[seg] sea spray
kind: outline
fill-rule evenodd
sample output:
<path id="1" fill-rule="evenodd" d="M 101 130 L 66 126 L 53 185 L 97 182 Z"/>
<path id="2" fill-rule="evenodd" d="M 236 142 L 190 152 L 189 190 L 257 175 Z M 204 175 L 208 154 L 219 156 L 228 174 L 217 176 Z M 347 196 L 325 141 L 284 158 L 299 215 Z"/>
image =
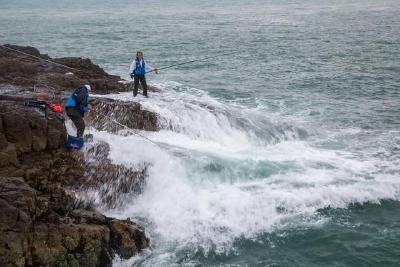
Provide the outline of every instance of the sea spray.
<path id="1" fill-rule="evenodd" d="M 312 124 L 296 125 L 294 120 L 276 122 L 267 118 L 278 115 L 252 110 L 253 116 L 244 117 L 238 106 L 222 102 L 195 90 L 177 92 L 166 86 L 161 92 L 153 93 L 151 100 L 140 99 L 141 105 L 158 114 L 161 130 L 157 132 L 140 132 L 155 143 L 150 143 L 136 135 L 124 136 L 91 130 L 95 137 L 109 143 L 111 147 L 110 159 L 116 163 L 128 165 L 146 161 L 150 163 L 148 182 L 142 194 L 134 197 L 119 209 L 107 211 L 114 216 L 139 218 L 154 238 L 155 249 L 166 252 L 191 250 L 206 253 L 228 253 L 235 250 L 235 242 L 241 238 L 254 239 L 261 235 L 295 227 L 319 227 L 321 223 L 329 219 L 318 215 L 319 210 L 327 208 L 346 208 L 349 204 L 371 202 L 378 203 L 383 199 L 398 199 L 400 192 L 400 183 L 395 175 L 382 173 L 371 178 L 371 173 L 379 173 L 383 163 L 373 158 L 361 160 L 356 153 L 345 149 L 333 149 L 319 144 L 332 141 L 330 136 L 323 136 L 324 132 L 311 129 L 309 134 L 304 127 Z M 134 101 L 129 93 L 106 96 L 127 101 Z M 260 117 L 269 123 L 253 128 L 248 125 L 260 125 Z M 256 132 L 266 127 L 263 135 Z M 239 121 L 248 121 L 245 126 Z M 284 127 L 290 123 L 291 127 Z"/>

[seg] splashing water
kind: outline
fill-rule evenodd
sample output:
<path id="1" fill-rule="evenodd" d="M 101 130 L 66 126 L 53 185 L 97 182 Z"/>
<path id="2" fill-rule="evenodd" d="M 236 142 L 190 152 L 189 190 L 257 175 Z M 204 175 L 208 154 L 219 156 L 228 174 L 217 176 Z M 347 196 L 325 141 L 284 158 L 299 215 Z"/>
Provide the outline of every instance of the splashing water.
<path id="1" fill-rule="evenodd" d="M 326 208 L 345 208 L 351 203 L 378 202 L 383 199 L 398 199 L 400 195 L 400 182 L 396 173 L 386 173 L 381 171 L 387 163 L 375 158 L 362 159 L 357 152 L 351 149 L 334 147 L 346 132 L 339 133 L 320 132 L 312 123 L 291 118 L 276 120 L 277 115 L 263 108 L 251 109 L 222 102 L 198 90 L 185 88 L 178 84 L 166 84 L 160 92 L 152 94 L 151 99 L 139 99 L 144 108 L 158 113 L 161 128 L 160 132 L 141 132 L 156 143 L 151 143 L 134 135 L 122 136 L 93 130 L 96 139 L 108 142 L 111 147 L 110 159 L 117 163 L 127 165 L 150 161 L 151 166 L 146 188 L 142 194 L 134 198 L 118 210 L 108 211 L 111 216 L 139 218 L 146 226 L 160 255 L 144 262 L 149 266 L 167 264 L 170 259 L 163 259 L 162 255 L 191 249 L 194 255 L 198 252 L 228 253 L 235 250 L 234 243 L 239 239 L 253 239 L 260 235 L 294 227 L 318 226 L 329 218 L 318 216 L 318 210 Z M 128 101 L 135 101 L 129 92 L 106 97 Z M 121 261 L 121 265 L 134 263 Z M 360 131 L 354 130 L 349 133 L 354 134 Z"/>

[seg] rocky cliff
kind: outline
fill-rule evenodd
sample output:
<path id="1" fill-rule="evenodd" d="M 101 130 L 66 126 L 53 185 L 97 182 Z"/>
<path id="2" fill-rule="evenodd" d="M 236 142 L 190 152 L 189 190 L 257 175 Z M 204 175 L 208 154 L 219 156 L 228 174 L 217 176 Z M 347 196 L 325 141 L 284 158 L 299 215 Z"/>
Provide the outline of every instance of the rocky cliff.
<path id="1" fill-rule="evenodd" d="M 56 58 L 52 59 L 46 54 L 41 54 L 35 47 L 24 47 L 7 44 L 0 46 L 0 83 L 7 84 L 11 84 L 31 87 L 39 82 L 58 89 L 59 90 L 69 90 L 83 84 L 90 84 L 95 92 L 100 93 L 105 93 L 127 91 L 133 91 L 132 84 L 125 82 L 118 76 L 108 74 L 100 67 L 87 58 L 74 57 Z M 149 85 L 149 91 L 158 89 Z M 61 65 L 51 63 L 45 60 L 50 60 Z"/>
<path id="2" fill-rule="evenodd" d="M 87 143 L 86 153 L 75 151 L 69 152 L 64 149 L 66 134 L 63 117 L 49 109 L 41 109 L 23 106 L 24 100 L 34 98 L 33 85 L 39 82 L 48 84 L 56 89 L 55 98 L 61 100 L 67 94 L 63 91 L 88 81 L 98 93 L 119 90 L 128 90 L 127 85 L 119 82 L 119 77 L 109 75 L 100 68 L 87 59 L 72 58 L 55 60 L 79 70 L 74 75 L 66 74 L 61 68 L 24 56 L 0 48 L 0 249 L 0 266 L 110 266 L 115 255 L 125 258 L 132 257 L 148 246 L 149 242 L 142 227 L 130 220 L 119 220 L 107 217 L 98 212 L 93 206 L 81 201 L 87 189 L 99 191 L 100 202 L 106 207 L 116 207 L 121 200 L 120 195 L 140 192 L 147 176 L 147 165 L 135 170 L 116 165 L 107 159 L 109 148 L 106 143 Z M 97 114 L 104 114 L 133 129 L 158 130 L 156 114 L 141 109 L 140 104 L 119 103 L 105 99 L 97 99 L 96 103 L 98 107 Z M 102 116 L 92 115 L 94 126 L 106 130 L 117 130 Z M 41 54 L 36 49 L 11 46 L 16 49 L 45 58 L 50 58 Z M 120 116 L 118 112 L 123 112 L 124 116 Z M 87 161 L 87 157 L 96 160 Z"/>

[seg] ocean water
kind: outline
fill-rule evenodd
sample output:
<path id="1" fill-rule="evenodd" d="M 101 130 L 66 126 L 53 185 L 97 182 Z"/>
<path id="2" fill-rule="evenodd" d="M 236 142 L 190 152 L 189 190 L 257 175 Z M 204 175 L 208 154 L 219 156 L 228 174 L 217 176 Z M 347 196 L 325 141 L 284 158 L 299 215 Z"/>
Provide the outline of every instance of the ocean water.
<path id="1" fill-rule="evenodd" d="M 147 80 L 162 90 L 150 93 L 150 99 L 132 97 L 131 92 L 106 96 L 127 101 L 139 101 L 146 108 L 158 114 L 161 130 L 154 133 L 140 132 L 153 143 L 137 135 L 121 135 L 89 129 L 96 141 L 107 141 L 111 147 L 110 157 L 114 162 L 134 167 L 143 162 L 150 162 L 149 177 L 143 195 L 128 198 L 123 206 L 114 210 L 104 210 L 109 215 L 121 218 L 132 217 L 145 226 L 153 247 L 130 260 L 115 259 L 114 266 L 400 266 L 400 6 L 398 0 L 334 0 L 330 1 L 314 0 L 230 0 L 108 1 L 104 0 L 54 1 L 0 0 L 0 41 L 6 43 L 34 46 L 53 57 L 70 56 L 87 56 L 111 73 L 128 78 L 127 71 L 135 50 L 143 50 L 149 62 L 158 67 L 215 55 L 213 59 L 162 71 L 159 75 L 149 74 Z M 221 57 L 217 55 L 231 51 L 236 54 Z"/>

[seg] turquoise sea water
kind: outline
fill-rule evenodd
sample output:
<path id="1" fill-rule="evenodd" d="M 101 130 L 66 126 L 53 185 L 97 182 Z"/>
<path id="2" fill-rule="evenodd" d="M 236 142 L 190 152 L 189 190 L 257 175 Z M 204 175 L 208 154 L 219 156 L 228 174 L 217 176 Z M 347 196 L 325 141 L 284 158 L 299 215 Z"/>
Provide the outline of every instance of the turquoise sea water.
<path id="1" fill-rule="evenodd" d="M 53 57 L 70 56 L 87 56 L 111 73 L 128 78 L 127 71 L 134 52 L 140 48 L 151 63 L 159 67 L 236 50 L 236 54 L 162 71 L 160 75 L 148 74 L 148 81 L 162 88 L 162 92 L 152 93 L 149 99 L 133 99 L 130 94 L 114 95 L 110 97 L 132 101 L 140 101 L 145 107 L 158 113 L 162 130 L 158 133 L 142 133 L 162 145 L 155 146 L 133 136 L 122 136 L 92 130 L 96 140 L 105 140 L 111 144 L 111 160 L 130 166 L 146 161 L 152 163 L 148 184 L 142 196 L 128 198 L 124 207 L 106 212 L 112 216 L 137 218 L 146 228 L 152 240 L 152 249 L 128 261 L 116 261 L 115 266 L 399 266 L 400 257 L 400 6 L 397 0 L 371 1 L 367 0 L 333 1 L 311 0 L 279 1 L 243 0 L 99 1 L 0 1 L 0 42 L 34 46 Z"/>

